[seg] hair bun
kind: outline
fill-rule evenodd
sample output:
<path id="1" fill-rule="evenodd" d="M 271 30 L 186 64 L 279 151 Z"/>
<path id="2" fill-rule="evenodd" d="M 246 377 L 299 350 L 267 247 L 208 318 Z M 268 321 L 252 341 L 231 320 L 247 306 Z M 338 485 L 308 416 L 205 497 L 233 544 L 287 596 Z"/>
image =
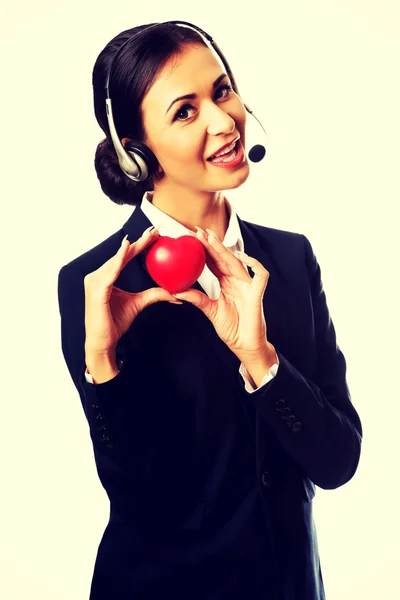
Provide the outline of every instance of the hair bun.
<path id="1" fill-rule="evenodd" d="M 96 150 L 94 163 L 96 172 L 103 192 L 114 202 L 119 205 L 123 204 L 136 205 L 140 202 L 145 191 L 153 190 L 152 179 L 141 182 L 135 182 L 125 175 L 119 165 L 117 154 L 110 138 L 106 137 L 98 145 Z"/>
<path id="2" fill-rule="evenodd" d="M 110 138 L 107 137 L 100 141 L 97 147 L 97 150 L 103 151 L 103 149 L 110 149 L 114 147 Z"/>

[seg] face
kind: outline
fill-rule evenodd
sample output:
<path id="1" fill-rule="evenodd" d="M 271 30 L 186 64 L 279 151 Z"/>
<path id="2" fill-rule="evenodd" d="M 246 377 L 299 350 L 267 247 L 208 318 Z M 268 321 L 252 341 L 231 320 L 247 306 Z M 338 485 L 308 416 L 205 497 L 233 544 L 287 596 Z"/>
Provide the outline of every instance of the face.
<path id="1" fill-rule="evenodd" d="M 146 135 L 145 142 L 155 154 L 162 169 L 161 181 L 165 184 L 169 184 L 193 190 L 214 192 L 239 187 L 249 176 L 249 165 L 244 151 L 246 111 L 240 98 L 232 89 L 229 78 L 213 51 L 207 47 L 201 46 L 186 46 L 178 56 L 168 62 L 148 91 L 142 102 L 142 118 Z M 232 143 L 238 140 L 233 151 L 212 161 L 207 160 L 220 151 L 222 147 Z M 181 98 L 189 94 L 190 98 Z"/>

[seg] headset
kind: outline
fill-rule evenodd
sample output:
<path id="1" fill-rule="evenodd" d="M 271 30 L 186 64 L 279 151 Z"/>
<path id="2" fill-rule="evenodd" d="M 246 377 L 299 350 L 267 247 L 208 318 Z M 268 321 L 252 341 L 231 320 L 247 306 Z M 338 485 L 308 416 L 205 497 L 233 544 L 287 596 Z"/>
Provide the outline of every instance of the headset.
<path id="1" fill-rule="evenodd" d="M 212 47 L 220 58 L 230 79 L 233 90 L 239 95 L 238 88 L 228 62 L 212 37 L 199 27 L 190 23 L 183 21 L 168 21 L 161 23 L 156 23 L 148 26 L 127 39 L 119 48 L 113 58 L 108 69 L 105 86 L 106 94 L 106 113 L 112 142 L 115 149 L 120 167 L 127 177 L 134 181 L 138 182 L 143 181 L 149 178 L 156 172 L 158 165 L 158 160 L 150 148 L 141 142 L 129 141 L 123 146 L 117 133 L 113 117 L 112 103 L 109 88 L 113 64 L 123 48 L 134 39 L 143 33 L 148 31 L 153 28 L 165 24 L 173 24 L 188 27 L 196 31 L 202 36 L 206 43 Z M 252 162 L 259 162 L 264 157 L 266 150 L 264 146 L 257 144 L 250 149 L 248 156 Z M 244 104 L 246 111 L 254 117 L 262 128 L 266 136 L 266 131 L 262 125 L 248 105 Z"/>

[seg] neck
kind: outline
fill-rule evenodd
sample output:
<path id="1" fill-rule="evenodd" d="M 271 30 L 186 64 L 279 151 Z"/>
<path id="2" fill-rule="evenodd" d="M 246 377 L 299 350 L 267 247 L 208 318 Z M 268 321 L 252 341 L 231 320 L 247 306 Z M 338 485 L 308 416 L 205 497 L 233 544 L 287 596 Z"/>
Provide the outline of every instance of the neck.
<path id="1" fill-rule="evenodd" d="M 222 192 L 210 192 L 186 189 L 173 189 L 170 187 L 162 189 L 155 186 L 152 199 L 152 204 L 160 210 L 174 219 L 192 231 L 196 232 L 195 226 L 199 226 L 204 230 L 209 229 L 215 233 L 221 241 L 223 241 L 229 222 L 229 209 Z"/>

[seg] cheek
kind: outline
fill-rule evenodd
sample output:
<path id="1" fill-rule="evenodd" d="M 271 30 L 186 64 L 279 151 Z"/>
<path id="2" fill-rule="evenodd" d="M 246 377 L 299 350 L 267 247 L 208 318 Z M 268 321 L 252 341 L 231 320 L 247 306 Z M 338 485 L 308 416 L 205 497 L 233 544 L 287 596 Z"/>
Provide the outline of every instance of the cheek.
<path id="1" fill-rule="evenodd" d="M 242 134 L 244 134 L 247 117 L 247 112 L 241 102 L 240 104 L 232 115 L 232 117 L 235 121 Z"/>
<path id="2" fill-rule="evenodd" d="M 203 135 L 198 135 L 193 129 L 188 134 L 171 136 L 167 144 L 163 144 L 163 147 L 161 151 L 165 164 L 176 164 L 181 168 L 183 163 L 187 163 L 188 167 L 195 164 L 196 161 L 203 161 L 204 147 Z"/>

